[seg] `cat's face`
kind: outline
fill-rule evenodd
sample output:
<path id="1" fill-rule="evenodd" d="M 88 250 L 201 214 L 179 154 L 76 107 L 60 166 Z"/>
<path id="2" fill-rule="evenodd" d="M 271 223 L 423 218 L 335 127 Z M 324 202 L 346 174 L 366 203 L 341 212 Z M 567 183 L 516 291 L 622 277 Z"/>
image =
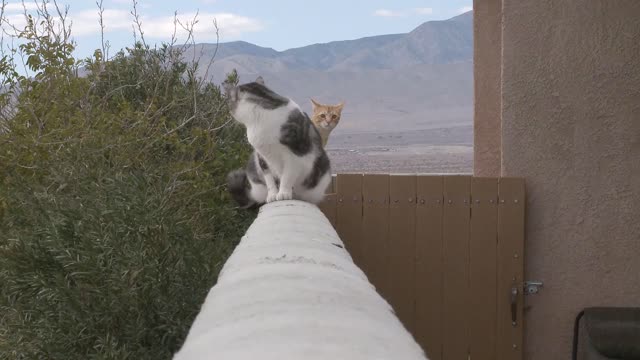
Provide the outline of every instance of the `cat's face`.
<path id="1" fill-rule="evenodd" d="M 313 107 L 313 113 L 311 119 L 315 126 L 319 128 L 331 131 L 337 126 L 340 120 L 342 111 L 344 104 L 343 102 L 336 105 L 327 105 L 321 104 L 312 99 L 311 100 Z"/>

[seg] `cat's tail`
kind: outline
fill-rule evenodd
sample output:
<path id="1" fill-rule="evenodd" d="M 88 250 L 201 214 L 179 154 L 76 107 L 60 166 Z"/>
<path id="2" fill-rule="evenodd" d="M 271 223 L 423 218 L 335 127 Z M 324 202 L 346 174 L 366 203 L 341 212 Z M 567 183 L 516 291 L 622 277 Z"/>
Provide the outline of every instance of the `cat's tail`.
<path id="1" fill-rule="evenodd" d="M 237 169 L 229 173 L 227 177 L 227 188 L 232 198 L 238 203 L 239 207 L 244 208 L 249 208 L 253 207 L 258 204 L 251 198 L 250 194 L 251 186 L 248 179 L 246 171 L 243 169 Z"/>

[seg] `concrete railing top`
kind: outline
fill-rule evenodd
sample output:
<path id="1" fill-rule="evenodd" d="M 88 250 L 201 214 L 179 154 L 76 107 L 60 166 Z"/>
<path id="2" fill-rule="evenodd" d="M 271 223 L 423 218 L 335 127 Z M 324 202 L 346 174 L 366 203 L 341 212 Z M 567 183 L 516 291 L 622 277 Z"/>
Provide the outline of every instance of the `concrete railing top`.
<path id="1" fill-rule="evenodd" d="M 218 282 L 210 291 L 193 324 L 182 348 L 175 356 L 174 360 L 213 359 L 237 360 L 336 359 L 401 359 L 405 360 L 426 359 L 422 350 L 398 319 L 389 304 L 377 293 L 364 274 L 353 262 L 332 226 L 316 206 L 298 201 L 282 201 L 265 205 L 221 271 Z"/>

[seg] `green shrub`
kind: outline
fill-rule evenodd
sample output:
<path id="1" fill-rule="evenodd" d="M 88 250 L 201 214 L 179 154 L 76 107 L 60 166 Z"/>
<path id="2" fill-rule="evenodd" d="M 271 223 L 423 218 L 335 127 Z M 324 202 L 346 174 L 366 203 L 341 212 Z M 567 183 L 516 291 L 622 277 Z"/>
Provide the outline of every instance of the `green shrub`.
<path id="1" fill-rule="evenodd" d="M 105 61 L 100 50 L 82 63 L 72 57 L 73 45 L 65 34 L 55 33 L 52 27 L 41 29 L 32 20 L 21 34 L 22 46 L 32 77 L 18 75 L 10 58 L 4 56 L 0 72 L 4 85 L 0 134 L 0 359 L 167 359 L 179 348 L 210 287 L 214 284 L 219 270 L 252 219 L 252 215 L 236 209 L 225 192 L 224 181 L 227 171 L 240 166 L 249 156 L 243 129 L 231 122 L 219 89 L 195 77 L 196 65 L 184 61 L 184 47 L 166 45 L 156 49 L 138 43 Z M 86 76 L 77 76 L 79 64 L 87 70 Z M 17 102 L 11 106 L 11 96 L 17 97 Z"/>

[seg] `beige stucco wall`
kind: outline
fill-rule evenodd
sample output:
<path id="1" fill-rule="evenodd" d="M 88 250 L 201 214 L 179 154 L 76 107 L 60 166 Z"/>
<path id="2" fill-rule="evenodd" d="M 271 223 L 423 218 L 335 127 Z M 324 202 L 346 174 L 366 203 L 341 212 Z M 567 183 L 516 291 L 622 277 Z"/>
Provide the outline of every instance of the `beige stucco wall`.
<path id="1" fill-rule="evenodd" d="M 540 294 L 528 297 L 525 330 L 525 358 L 537 360 L 564 359 L 569 358 L 573 319 L 579 309 L 589 306 L 640 306 L 640 0 L 539 0 L 535 1 L 503 0 L 502 113 L 502 176 L 524 176 L 527 184 L 526 278 L 544 281 L 545 286 Z"/>
<path id="2" fill-rule="evenodd" d="M 500 98 L 501 94 L 500 90 L 501 84 L 500 76 L 501 66 L 501 12 L 502 0 L 473 0 L 474 13 L 474 94 L 482 94 L 474 98 L 474 176 L 500 176 L 501 146 L 500 125 L 501 117 Z"/>

